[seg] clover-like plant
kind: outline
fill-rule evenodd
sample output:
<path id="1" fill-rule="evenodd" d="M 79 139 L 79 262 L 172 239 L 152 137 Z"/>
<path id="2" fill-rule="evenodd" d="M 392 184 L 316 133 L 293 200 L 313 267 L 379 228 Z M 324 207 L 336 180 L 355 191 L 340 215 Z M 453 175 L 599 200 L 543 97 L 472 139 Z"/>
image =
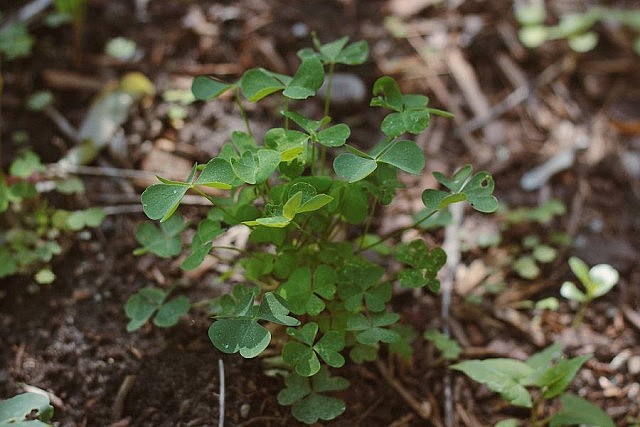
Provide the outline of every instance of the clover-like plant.
<path id="1" fill-rule="evenodd" d="M 611 266 L 607 264 L 599 264 L 589 269 L 588 265 L 580 259 L 576 257 L 571 257 L 568 262 L 571 269 L 574 274 L 579 280 L 585 291 L 580 290 L 573 282 L 567 281 L 563 283 L 560 290 L 560 294 L 564 297 L 580 304 L 579 310 L 574 318 L 573 325 L 577 327 L 581 323 L 587 308 L 591 301 L 609 292 L 619 282 L 619 273 Z"/>
<path id="2" fill-rule="evenodd" d="M 329 369 L 345 365 L 346 353 L 356 363 L 377 359 L 381 346 L 390 345 L 392 351 L 407 356 L 412 352 L 408 339 L 412 334 L 398 325 L 400 316 L 391 310 L 394 282 L 405 288 L 439 291 L 436 275 L 447 259 L 441 248 L 428 248 L 422 239 L 397 245 L 398 231 L 379 236 L 375 231 L 376 212 L 393 201 L 402 184 L 399 173 L 422 174 L 426 164 L 422 147 L 406 137 L 424 132 L 434 114 L 446 117 L 450 114 L 430 107 L 427 96 L 403 94 L 398 83 L 390 77 L 382 77 L 374 83 L 371 106 L 391 110 L 381 124 L 381 142 L 368 152 L 352 145 L 349 125 L 334 122 L 329 115 L 332 77 L 336 66 L 365 63 L 369 49 L 365 41 L 350 43 L 346 37 L 324 45 L 314 38 L 315 49 L 300 50 L 300 67 L 290 76 L 258 68 L 247 70 L 236 82 L 226 83 L 209 76 L 196 76 L 191 87 L 195 97 L 204 102 L 230 92 L 245 120 L 245 129 L 234 131 L 217 156 L 203 164 L 196 164 L 185 181 L 160 178 L 160 182 L 147 188 L 142 195 L 143 210 L 150 219 L 160 220 L 161 227 L 140 226 L 138 235 L 145 250 L 168 256 L 179 250 L 178 236 L 186 224 L 173 216 L 187 192 L 195 192 L 213 204 L 202 221 L 192 220 L 195 229 L 182 269 L 196 269 L 208 254 L 218 254 L 217 237 L 233 227 L 248 227 L 247 248 L 236 248 L 238 256 L 230 261 L 233 271 L 241 270 L 245 280 L 210 304 L 214 319 L 208 334 L 213 345 L 224 353 L 239 353 L 244 357 L 256 357 L 269 346 L 272 332 L 287 327 L 277 348 L 291 372 L 285 381 L 286 388 L 277 396 L 280 404 L 291 405 L 295 418 L 306 423 L 332 419 L 344 411 L 344 401 L 323 394 L 348 387 L 346 380 L 330 376 Z M 426 211 L 415 223 L 423 222 L 453 203 L 467 201 L 478 211 L 493 212 L 497 207 L 492 176 L 485 172 L 472 173 L 472 166 L 465 166 L 450 177 L 434 174 L 445 190 L 427 189 L 422 196 Z M 254 135 L 242 104 L 257 102 L 268 96 L 280 98 L 282 125 L 267 130 L 263 135 Z M 298 107 L 300 102 L 315 95 L 325 83 L 325 107 L 323 117 L 306 117 Z M 369 254 L 374 251 L 386 258 L 378 264 Z M 386 268 L 397 260 L 399 269 Z"/>
<path id="3" fill-rule="evenodd" d="M 611 427 L 615 425 L 611 418 L 600 408 L 581 397 L 565 392 L 584 363 L 592 357 L 584 354 L 567 360 L 562 356 L 560 344 L 554 344 L 524 361 L 506 358 L 498 358 L 479 360 L 469 360 L 452 365 L 450 368 L 461 372 L 495 392 L 512 405 L 531 409 L 530 423 L 531 427 L 574 425 L 588 424 L 603 427 Z M 562 409 L 552 415 L 546 414 L 546 406 L 550 399 L 559 398 Z"/>
<path id="4" fill-rule="evenodd" d="M 54 256 L 61 254 L 63 250 L 62 242 L 64 235 L 85 229 L 99 226 L 105 218 L 105 212 L 99 208 L 91 208 L 73 211 L 54 208 L 37 188 L 40 182 L 45 186 L 52 184 L 52 189 L 63 195 L 67 195 L 84 192 L 83 182 L 76 177 L 49 180 L 45 179 L 46 169 L 36 154 L 30 151 L 25 151 L 16 157 L 11 164 L 6 177 L 0 170 L 0 278 L 21 274 L 33 274 L 37 283 L 44 284 L 53 282 L 56 276 L 49 265 Z"/>
<path id="5" fill-rule="evenodd" d="M 131 332 L 140 328 L 155 314 L 153 322 L 156 326 L 163 327 L 169 327 L 175 325 L 180 317 L 189 311 L 191 305 L 186 296 L 179 296 L 169 301 L 166 300 L 172 289 L 164 291 L 155 287 L 146 287 L 141 289 L 127 300 L 125 307 L 125 313 L 130 320 L 127 326 L 127 331 Z"/>
<path id="6" fill-rule="evenodd" d="M 515 6 L 515 16 L 521 27 L 519 31 L 519 38 L 524 45 L 531 48 L 535 48 L 550 40 L 566 39 L 570 48 L 576 52 L 586 52 L 595 48 L 599 38 L 598 33 L 592 28 L 600 21 L 614 22 L 620 25 L 626 26 L 640 34 L 640 11 L 636 10 L 589 5 L 586 11 L 564 14 L 556 25 L 545 25 L 547 12 L 543 1 L 533 1 L 531 2 L 521 2 Z M 633 47 L 636 53 L 640 55 L 640 35 L 636 34 Z"/>
<path id="7" fill-rule="evenodd" d="M 0 401 L 0 426 L 5 427 L 46 427 L 51 425 L 48 423 L 53 415 L 53 408 L 50 404 L 49 398 L 44 395 L 39 393 L 28 392 L 17 395 L 5 400 Z"/>

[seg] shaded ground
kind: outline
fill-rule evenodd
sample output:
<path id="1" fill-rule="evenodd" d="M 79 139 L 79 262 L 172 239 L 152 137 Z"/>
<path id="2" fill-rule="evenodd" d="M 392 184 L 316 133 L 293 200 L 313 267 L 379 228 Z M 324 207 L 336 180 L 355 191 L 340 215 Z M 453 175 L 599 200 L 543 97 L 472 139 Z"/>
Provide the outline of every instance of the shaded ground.
<path id="1" fill-rule="evenodd" d="M 635 123 L 640 114 L 640 96 L 634 93 L 640 61 L 626 46 L 630 35 L 608 28 L 596 51 L 576 57 L 559 41 L 530 53 L 515 43 L 510 1 L 463 2 L 455 8 L 429 7 L 386 25 L 410 37 L 393 38 L 383 24 L 384 17 L 403 12 L 393 8 L 403 2 L 363 1 L 306 1 L 298 7 L 287 1 L 189 2 L 153 1 L 137 10 L 130 2 L 90 0 L 83 66 L 74 69 L 69 28 L 53 30 L 35 25 L 37 43 L 32 57 L 5 65 L 2 141 L 10 141 L 13 132 L 28 129 L 31 144 L 46 161 L 56 161 L 67 150 L 58 130 L 45 116 L 23 112 L 22 101 L 37 89 L 48 88 L 55 92 L 57 106 L 76 125 L 97 91 L 63 83 L 51 71 L 64 70 L 86 78 L 96 87 L 128 70 L 141 70 L 153 80 L 160 93 L 169 88 L 188 88 L 193 74 L 210 73 L 233 80 L 247 67 L 262 66 L 290 74 L 296 65 L 296 50 L 309 45 L 309 31 L 315 30 L 323 41 L 346 35 L 371 42 L 372 61 L 354 71 L 368 85 L 383 72 L 397 77 L 405 89 L 428 94 L 433 105 L 455 112 L 455 122 L 435 119 L 429 132 L 419 138 L 427 153 L 429 170 L 449 171 L 468 162 L 494 173 L 499 200 L 510 207 L 535 206 L 553 198 L 561 200 L 568 211 L 547 224 L 519 224 L 502 231 L 502 242 L 485 249 L 474 243 L 484 230 L 496 230 L 506 214 L 466 217 L 459 230 L 467 243 L 458 269 L 451 321 L 452 335 L 464 346 L 464 357 L 524 357 L 557 340 L 563 343 L 567 355 L 594 353 L 572 388 L 605 408 L 619 425 L 633 425 L 628 419 L 640 417 L 639 346 L 640 270 L 636 262 L 640 248 L 640 142 L 637 130 L 623 133 L 618 122 Z M 0 397 L 23 391 L 23 383 L 45 389 L 55 395 L 56 420 L 62 426 L 211 426 L 218 424 L 219 360 L 224 362 L 227 425 L 296 425 L 288 410 L 274 400 L 282 380 L 265 376 L 260 361 L 220 355 L 208 342 L 206 314 L 195 312 L 168 331 L 149 327 L 130 335 L 125 332 L 124 302 L 136 289 L 151 284 L 177 287 L 194 302 L 217 293 L 215 274 L 184 276 L 175 262 L 133 257 L 133 227 L 144 218 L 139 212 L 111 215 L 91 240 L 78 239 L 54 266 L 60 280 L 36 294 L 26 293 L 29 278 L 4 279 L 5 298 L 0 299 Z M 432 347 L 419 341 L 412 363 L 383 360 L 392 378 L 385 378 L 376 364 L 346 367 L 338 371 L 353 384 L 344 394 L 348 412 L 332 425 L 443 425 L 443 370 Z M 125 161 L 104 153 L 101 161 L 120 167 L 156 171 L 210 158 L 231 130 L 243 126 L 230 103 L 189 104 L 184 122 L 166 116 L 171 104 L 158 96 L 151 102 L 135 108 L 124 128 L 127 142 Z M 572 278 L 565 260 L 575 254 L 591 264 L 609 262 L 621 270 L 621 285 L 588 309 L 583 329 L 570 329 L 573 309 L 563 300 L 558 311 L 534 311 L 520 303 L 556 295 L 563 280 Z M 490 425 L 507 416 L 522 416 L 486 390 L 458 376 L 453 378 L 454 425 Z M 572 240 L 535 280 L 520 279 L 508 260 L 523 251 L 522 238 L 533 233 L 547 241 L 556 230 L 568 233 Z M 88 198 L 74 202 L 114 208 L 135 204 L 144 183 L 85 176 Z M 440 327 L 440 297 L 403 294 L 393 301 L 404 320 L 421 330 Z M 407 179 L 408 188 L 397 206 L 383 214 L 379 226 L 383 232 L 405 225 L 419 206 L 419 193 L 434 182 L 428 175 Z M 535 191 L 522 191 L 520 178 L 538 164 L 584 141 L 572 163 Z M 355 143 L 365 146 L 378 138 L 374 131 L 378 118 L 356 104 L 336 112 L 354 128 Z M 135 40 L 145 56 L 134 64 L 112 62 L 101 54 L 105 42 L 116 35 Z M 506 114 L 483 118 L 513 92 L 537 82 L 526 102 L 512 104 Z M 256 126 L 268 127 L 278 106 L 266 106 L 249 112 Z M 431 415 L 425 422 L 390 383 L 408 392 Z M 7 163 L 17 146 L 4 142 L 3 162 Z M 425 234 L 428 241 L 442 241 L 442 233 Z"/>

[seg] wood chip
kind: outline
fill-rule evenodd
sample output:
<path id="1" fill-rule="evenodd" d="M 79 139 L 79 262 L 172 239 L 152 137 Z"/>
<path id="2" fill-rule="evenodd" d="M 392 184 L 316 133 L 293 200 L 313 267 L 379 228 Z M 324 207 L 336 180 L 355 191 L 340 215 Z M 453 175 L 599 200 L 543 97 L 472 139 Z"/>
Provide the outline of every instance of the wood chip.
<path id="1" fill-rule="evenodd" d="M 419 13 L 426 8 L 433 5 L 437 4 L 441 2 L 440 0 L 391 0 L 388 4 L 389 10 L 392 14 L 401 18 L 406 18 L 410 17 Z"/>

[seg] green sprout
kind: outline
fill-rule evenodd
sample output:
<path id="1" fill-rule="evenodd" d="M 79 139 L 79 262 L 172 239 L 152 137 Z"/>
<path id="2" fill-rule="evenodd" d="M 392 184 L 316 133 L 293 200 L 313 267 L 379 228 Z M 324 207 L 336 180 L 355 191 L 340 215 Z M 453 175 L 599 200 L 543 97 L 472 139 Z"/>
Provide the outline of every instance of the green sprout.
<path id="1" fill-rule="evenodd" d="M 611 266 L 607 264 L 598 264 L 589 269 L 588 265 L 580 259 L 572 256 L 569 260 L 569 265 L 574 275 L 578 278 L 585 291 L 579 289 L 573 282 L 567 281 L 563 283 L 560 290 L 560 294 L 564 297 L 580 304 L 580 308 L 574 319 L 573 323 L 574 327 L 580 325 L 584 316 L 587 307 L 591 301 L 609 292 L 619 282 L 619 273 Z"/>

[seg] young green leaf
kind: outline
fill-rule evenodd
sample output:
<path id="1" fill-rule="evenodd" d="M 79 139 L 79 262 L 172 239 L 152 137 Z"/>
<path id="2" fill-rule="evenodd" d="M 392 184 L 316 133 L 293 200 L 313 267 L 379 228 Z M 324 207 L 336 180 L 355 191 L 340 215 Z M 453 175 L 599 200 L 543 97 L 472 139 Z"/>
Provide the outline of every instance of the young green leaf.
<path id="1" fill-rule="evenodd" d="M 387 149 L 384 150 L 375 160 L 392 165 L 406 172 L 414 174 L 420 174 L 425 166 L 424 154 L 415 142 L 407 140 L 402 140 L 394 143 Z"/>
<path id="2" fill-rule="evenodd" d="M 601 427 L 615 427 L 615 423 L 608 414 L 598 407 L 581 397 L 571 394 L 566 393 L 560 396 L 560 403 L 562 407 L 560 411 L 553 415 L 549 423 L 549 427 L 560 427 L 568 425 L 591 425 Z"/>
<path id="3" fill-rule="evenodd" d="M 438 292 L 441 284 L 437 278 L 438 271 L 443 267 L 446 262 L 446 253 L 440 248 L 435 248 L 431 251 L 427 250 L 424 240 L 415 240 L 407 244 L 400 245 L 395 256 L 401 262 L 409 265 L 413 268 L 407 268 L 401 271 L 398 275 L 399 282 L 402 286 L 411 288 L 426 287 L 433 292 Z"/>
<path id="4" fill-rule="evenodd" d="M 498 358 L 494 359 L 476 360 L 466 361 L 452 365 L 451 369 L 460 371 L 474 380 L 485 385 L 491 390 L 498 393 L 506 400 L 515 406 L 521 406 L 529 408 L 532 406 L 531 396 L 524 386 L 529 384 L 527 380 L 534 372 L 530 366 L 523 362 L 514 359 Z"/>
<path id="5" fill-rule="evenodd" d="M 136 229 L 135 234 L 136 240 L 143 246 L 134 251 L 134 255 L 140 255 L 149 252 L 162 258 L 167 258 L 178 255 L 182 249 L 182 243 L 180 234 L 185 228 L 187 224 L 185 223 L 180 215 L 174 215 L 158 227 L 151 223 L 147 222 L 141 223 Z"/>
<path id="6" fill-rule="evenodd" d="M 178 207 L 182 199 L 191 186 L 187 183 L 175 184 L 170 184 L 162 183 L 149 186 L 142 194 L 141 198 L 143 207 L 143 211 L 150 219 L 157 220 L 164 222 L 171 217 Z"/>
<path id="7" fill-rule="evenodd" d="M 583 355 L 571 359 L 559 361 L 557 364 L 551 367 L 536 379 L 536 385 L 543 389 L 544 395 L 545 398 L 549 399 L 557 396 L 564 392 L 584 363 L 591 358 L 591 355 Z"/>
<path id="8" fill-rule="evenodd" d="M 347 330 L 354 331 L 359 331 L 356 335 L 356 339 L 359 343 L 370 346 L 376 345 L 378 342 L 393 343 L 400 339 L 399 333 L 383 327 L 396 323 L 400 318 L 397 313 L 391 313 L 384 312 L 380 313 L 373 313 L 368 319 L 364 314 L 360 313 L 354 314 L 348 319 Z"/>
<path id="9" fill-rule="evenodd" d="M 311 96 L 315 95 L 316 91 L 320 88 L 324 80 L 324 69 L 321 62 L 318 58 L 308 58 L 310 59 L 303 60 L 299 68 L 291 80 L 287 85 L 283 92 L 283 96 L 293 99 L 306 99 Z"/>
<path id="10" fill-rule="evenodd" d="M 141 289 L 127 300 L 125 307 L 125 314 L 131 320 L 127 325 L 127 331 L 132 332 L 140 328 L 157 312 L 156 316 L 153 321 L 156 326 L 163 327 L 169 327 L 175 325 L 180 317 L 190 310 L 190 303 L 186 297 L 180 296 L 166 303 L 165 301 L 171 290 L 166 291 L 153 287 L 147 287 Z"/>
<path id="11" fill-rule="evenodd" d="M 369 47 L 367 41 L 361 40 L 350 44 L 343 49 L 338 56 L 335 62 L 337 63 L 349 65 L 356 65 L 363 64 L 367 60 L 369 53 Z"/>
<path id="12" fill-rule="evenodd" d="M 436 348 L 441 352 L 443 358 L 447 360 L 453 360 L 457 359 L 462 351 L 462 349 L 458 343 L 454 340 L 446 335 L 436 330 L 428 330 L 423 333 L 424 338 L 433 343 Z"/>
<path id="13" fill-rule="evenodd" d="M 336 367 L 340 367 L 344 365 L 345 360 L 339 353 L 344 347 L 344 338 L 336 331 L 329 331 L 323 335 L 321 339 L 314 345 L 315 340 L 318 330 L 318 324 L 314 322 L 309 322 L 300 329 L 289 328 L 286 332 L 296 340 L 285 344 L 282 355 L 284 361 L 294 367 L 296 373 L 306 377 L 314 375 L 320 370 L 320 363 L 318 355 L 330 366 Z"/>
<path id="14" fill-rule="evenodd" d="M 345 179 L 350 183 L 359 181 L 370 175 L 377 167 L 377 162 L 370 158 L 361 157 L 351 153 L 343 153 L 336 157 L 333 163 L 333 167 L 336 175 Z"/>
<path id="15" fill-rule="evenodd" d="M 223 159 L 218 157 L 210 160 L 204 167 L 194 184 L 215 188 L 224 189 L 230 189 L 235 185 L 236 177 L 230 163 Z"/>
<path id="16" fill-rule="evenodd" d="M 245 72 L 242 77 L 239 84 L 243 94 L 250 102 L 256 102 L 273 93 L 284 89 L 285 85 L 280 76 L 270 72 L 262 68 L 258 68 L 254 69 L 251 69 Z"/>
<path id="17" fill-rule="evenodd" d="M 190 253 L 181 264 L 181 268 L 188 271 L 197 268 L 203 261 L 206 256 L 210 251 L 212 247 L 212 241 L 226 230 L 221 229 L 220 222 L 209 219 L 204 219 L 199 224 L 196 232 L 193 237 L 191 244 L 191 251 Z"/>
<path id="18" fill-rule="evenodd" d="M 271 339 L 271 334 L 267 329 L 252 318 L 242 318 L 238 318 L 220 319 L 213 322 L 209 328 L 208 333 L 210 340 L 216 348 L 225 353 L 234 353 L 238 352 L 245 358 L 252 358 L 257 356 L 265 350 Z"/>
<path id="19" fill-rule="evenodd" d="M 335 418 L 344 412 L 345 408 L 345 404 L 342 400 L 320 394 L 324 392 L 342 390 L 347 388 L 349 384 L 347 380 L 341 377 L 331 377 L 326 367 L 321 367 L 318 373 L 309 379 L 293 373 L 288 376 L 285 380 L 286 388 L 279 392 L 277 398 L 279 403 L 283 405 L 292 405 L 292 413 L 296 419 L 307 424 L 311 424 L 315 423 L 319 420 L 330 420 Z"/>
<path id="20" fill-rule="evenodd" d="M 41 162 L 39 157 L 33 151 L 25 151 L 18 156 L 12 163 L 9 169 L 9 175 L 21 178 L 27 178 L 36 173 L 43 173 L 46 169 L 45 167 Z"/>
<path id="21" fill-rule="evenodd" d="M 336 289 L 336 276 L 334 270 L 325 265 L 321 265 L 315 271 L 312 278 L 310 267 L 302 267 L 295 270 L 291 275 L 288 280 L 279 287 L 278 292 L 286 301 L 291 311 L 295 314 L 302 315 L 304 314 L 317 315 L 324 310 L 325 306 L 324 300 L 332 299 Z"/>
<path id="22" fill-rule="evenodd" d="M 300 321 L 290 316 L 289 315 L 290 309 L 284 300 L 272 292 L 266 292 L 263 297 L 259 306 L 258 313 L 257 315 L 259 319 L 287 326 L 296 326 L 300 325 Z"/>
<path id="23" fill-rule="evenodd" d="M 46 423 L 50 420 L 53 414 L 53 408 L 50 404 L 49 398 L 42 394 L 38 393 L 29 392 L 17 395 L 5 400 L 0 401 L 0 425 L 6 426 L 43 427 L 50 426 Z"/>
<path id="24" fill-rule="evenodd" d="M 196 76 L 191 85 L 191 90 L 196 99 L 206 101 L 216 98 L 234 86 L 234 85 L 226 83 L 209 76 Z"/>

